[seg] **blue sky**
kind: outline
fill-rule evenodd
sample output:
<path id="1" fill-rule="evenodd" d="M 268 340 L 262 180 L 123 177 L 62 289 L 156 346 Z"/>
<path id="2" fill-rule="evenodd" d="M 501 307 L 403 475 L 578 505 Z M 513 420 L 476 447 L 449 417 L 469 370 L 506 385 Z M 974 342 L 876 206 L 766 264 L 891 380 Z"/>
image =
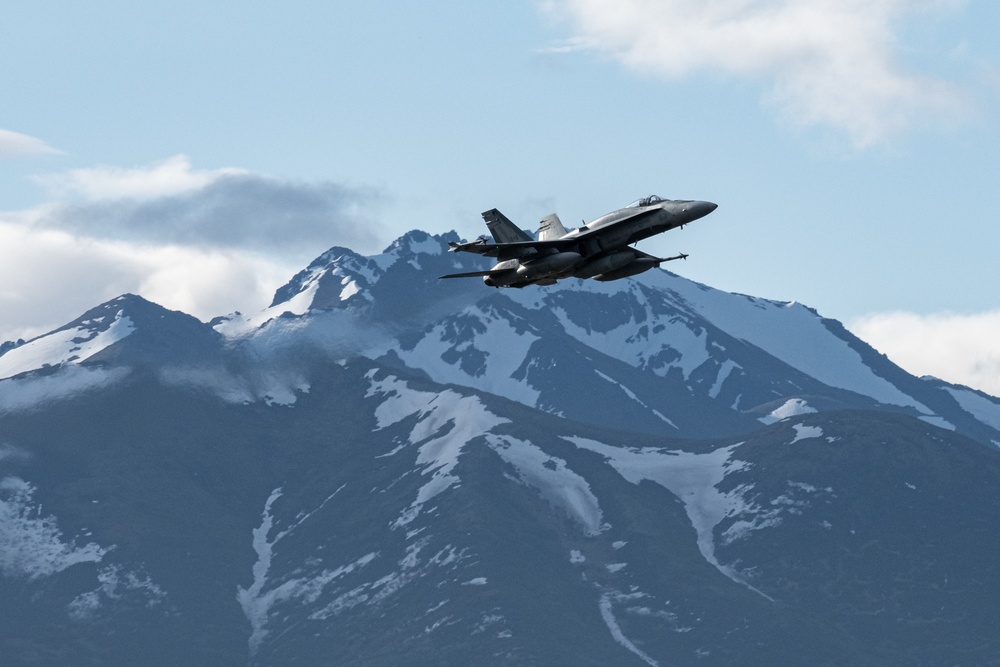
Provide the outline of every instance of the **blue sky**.
<path id="1" fill-rule="evenodd" d="M 411 228 L 475 236 L 485 231 L 478 213 L 495 206 L 527 229 L 551 211 L 573 225 L 647 194 L 713 200 L 720 208 L 701 222 L 641 244 L 650 253 L 691 253 L 675 271 L 720 289 L 805 303 L 851 327 L 910 370 L 1000 391 L 1000 295 L 997 286 L 1000 150 L 1000 5 L 984 0 L 528 0 L 502 3 L 435 2 L 297 3 L 175 2 L 16 3 L 0 25 L 0 278 L 0 339 L 41 333 L 126 290 L 202 317 L 264 307 L 274 289 L 315 256 L 334 244 L 373 254 Z"/>

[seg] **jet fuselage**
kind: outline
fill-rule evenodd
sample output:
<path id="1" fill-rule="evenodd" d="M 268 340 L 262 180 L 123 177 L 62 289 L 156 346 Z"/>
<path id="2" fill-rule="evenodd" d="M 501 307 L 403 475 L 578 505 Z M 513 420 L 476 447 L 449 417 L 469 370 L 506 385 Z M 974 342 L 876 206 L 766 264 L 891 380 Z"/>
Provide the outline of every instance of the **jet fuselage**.
<path id="1" fill-rule="evenodd" d="M 486 285 L 500 287 L 522 287 L 533 284 L 548 285 L 567 277 L 590 278 L 601 281 L 621 279 L 651 269 L 665 261 L 682 258 L 687 255 L 665 258 L 654 257 L 629 246 L 646 238 L 692 222 L 714 211 L 717 205 L 706 201 L 664 199 L 654 195 L 604 215 L 567 233 L 556 215 L 543 218 L 539 239 L 535 240 L 519 229 L 495 209 L 482 214 L 495 240 L 490 244 L 485 237 L 471 243 L 453 244 L 451 250 L 470 252 L 495 257 L 500 261 L 488 271 L 449 275 L 444 277 L 465 277 L 481 275 Z"/>

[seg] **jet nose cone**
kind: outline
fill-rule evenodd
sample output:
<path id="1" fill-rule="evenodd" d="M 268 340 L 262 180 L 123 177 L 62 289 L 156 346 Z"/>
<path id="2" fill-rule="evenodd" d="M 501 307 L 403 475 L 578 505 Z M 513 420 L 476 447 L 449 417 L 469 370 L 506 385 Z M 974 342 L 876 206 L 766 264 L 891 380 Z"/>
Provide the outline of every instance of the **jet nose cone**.
<path id="1" fill-rule="evenodd" d="M 713 212 L 717 208 L 717 204 L 706 201 L 693 201 L 687 206 L 688 213 L 692 220 L 701 218 Z"/>

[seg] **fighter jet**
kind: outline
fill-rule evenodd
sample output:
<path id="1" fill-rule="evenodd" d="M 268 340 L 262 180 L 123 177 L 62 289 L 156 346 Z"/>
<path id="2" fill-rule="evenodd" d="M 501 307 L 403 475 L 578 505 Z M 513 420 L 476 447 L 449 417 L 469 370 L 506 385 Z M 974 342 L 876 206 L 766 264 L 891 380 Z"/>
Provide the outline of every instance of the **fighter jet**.
<path id="1" fill-rule="evenodd" d="M 537 240 L 516 226 L 495 208 L 481 213 L 493 238 L 492 243 L 485 235 L 472 242 L 450 243 L 450 252 L 468 252 L 496 258 L 500 261 L 489 270 L 445 275 L 440 278 L 482 277 L 487 286 L 520 288 L 530 285 L 552 285 L 558 280 L 570 277 L 608 281 L 629 277 L 659 266 L 663 262 L 686 258 L 685 253 L 665 258 L 655 257 L 630 246 L 640 240 L 684 225 L 707 215 L 716 209 L 717 205 L 708 201 L 671 200 L 651 195 L 567 232 L 557 215 L 553 214 L 542 219 Z"/>

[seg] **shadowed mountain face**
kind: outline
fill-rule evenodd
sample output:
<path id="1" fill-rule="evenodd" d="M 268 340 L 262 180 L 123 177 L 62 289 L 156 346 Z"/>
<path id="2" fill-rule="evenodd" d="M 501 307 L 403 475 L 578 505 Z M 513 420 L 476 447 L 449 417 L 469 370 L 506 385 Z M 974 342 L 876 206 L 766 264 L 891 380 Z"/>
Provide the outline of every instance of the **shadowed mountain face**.
<path id="1" fill-rule="evenodd" d="M 210 325 L 128 295 L 99 306 L 61 329 L 0 354 L 0 511 L 0 654 L 5 664 L 858 664 L 989 664 L 1000 660 L 996 525 L 1000 516 L 1000 404 L 969 389 L 911 377 L 840 327 L 805 307 L 728 294 L 658 271 L 615 283 L 573 282 L 546 288 L 494 291 L 478 281 L 436 281 L 439 274 L 478 268 L 478 263 L 444 252 L 448 238 L 411 232 L 375 258 L 333 248 L 291 280 L 260 315 L 220 317 Z"/>

